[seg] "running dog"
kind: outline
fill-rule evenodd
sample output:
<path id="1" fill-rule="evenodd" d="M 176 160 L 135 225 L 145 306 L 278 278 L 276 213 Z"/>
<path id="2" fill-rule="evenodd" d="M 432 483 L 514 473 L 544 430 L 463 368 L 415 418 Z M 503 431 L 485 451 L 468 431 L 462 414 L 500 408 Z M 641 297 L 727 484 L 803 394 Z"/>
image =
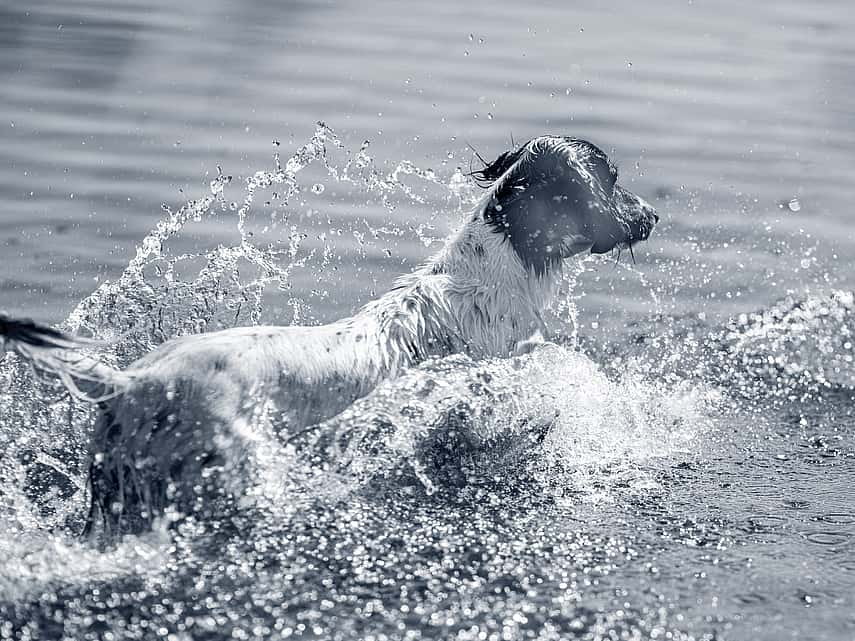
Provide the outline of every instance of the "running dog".
<path id="1" fill-rule="evenodd" d="M 389 292 L 350 317 L 321 327 L 267 326 L 243 327 L 172 339 L 120 372 L 78 352 L 90 342 L 35 323 L 0 315 L 0 340 L 41 369 L 58 376 L 78 396 L 99 404 L 100 411 L 91 445 L 93 510 L 90 520 L 121 521 L 131 495 L 156 511 L 172 496 L 165 488 L 192 466 L 199 469 L 221 462 L 223 446 L 248 439 L 260 399 L 275 414 L 278 433 L 286 437 L 337 414 L 383 381 L 427 359 L 463 352 L 475 358 L 510 357 L 547 335 L 542 315 L 560 282 L 563 260 L 583 252 L 603 253 L 647 239 L 658 218 L 652 206 L 617 184 L 617 170 L 601 150 L 585 140 L 559 136 L 542 136 L 500 156 L 473 176 L 487 191 L 459 231 L 450 237 L 443 249 L 415 271 L 400 278 Z M 148 466 L 147 483 L 140 483 L 140 468 Z"/>

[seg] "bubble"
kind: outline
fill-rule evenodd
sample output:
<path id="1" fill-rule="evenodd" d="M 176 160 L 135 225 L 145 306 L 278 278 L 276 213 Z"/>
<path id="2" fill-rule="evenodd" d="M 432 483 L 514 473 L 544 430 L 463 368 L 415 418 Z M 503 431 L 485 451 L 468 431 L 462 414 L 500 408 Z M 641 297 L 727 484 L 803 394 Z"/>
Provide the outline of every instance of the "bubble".
<path id="1" fill-rule="evenodd" d="M 793 212 L 797 212 L 801 210 L 801 204 L 798 198 L 794 197 L 787 204 L 788 209 Z"/>
<path id="2" fill-rule="evenodd" d="M 316 183 L 312 185 L 311 189 L 312 193 L 316 194 L 320 194 L 324 192 L 325 188 L 323 184 L 319 183 Z"/>

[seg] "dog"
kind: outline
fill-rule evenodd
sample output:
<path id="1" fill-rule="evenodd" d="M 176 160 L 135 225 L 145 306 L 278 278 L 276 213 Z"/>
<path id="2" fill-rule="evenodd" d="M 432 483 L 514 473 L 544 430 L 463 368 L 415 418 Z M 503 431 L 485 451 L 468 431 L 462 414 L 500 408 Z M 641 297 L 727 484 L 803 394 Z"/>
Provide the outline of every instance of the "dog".
<path id="1" fill-rule="evenodd" d="M 92 523 L 98 518 L 120 524 L 129 514 L 130 495 L 148 505 L 147 519 L 177 496 L 166 487 L 194 467 L 194 474 L 221 463 L 224 447 L 251 439 L 251 427 L 261 398 L 276 417 L 276 432 L 285 437 L 337 414 L 385 380 L 428 359 L 463 353 L 477 359 L 512 356 L 549 337 L 542 315 L 559 284 L 564 260 L 583 252 L 602 253 L 647 239 L 659 217 L 649 203 L 617 184 L 618 172 L 604 152 L 590 142 L 570 137 L 548 135 L 534 138 L 515 150 L 508 151 L 472 175 L 486 191 L 460 230 L 451 236 L 442 250 L 413 272 L 400 278 L 391 290 L 350 317 L 324 326 L 252 326 L 181 337 L 168 341 L 120 372 L 79 351 L 91 342 L 30 321 L 0 316 L 0 334 L 6 345 L 41 368 L 60 377 L 75 396 L 98 404 L 100 410 L 91 444 Z M 148 469 L 147 482 L 140 482 L 141 468 Z"/>

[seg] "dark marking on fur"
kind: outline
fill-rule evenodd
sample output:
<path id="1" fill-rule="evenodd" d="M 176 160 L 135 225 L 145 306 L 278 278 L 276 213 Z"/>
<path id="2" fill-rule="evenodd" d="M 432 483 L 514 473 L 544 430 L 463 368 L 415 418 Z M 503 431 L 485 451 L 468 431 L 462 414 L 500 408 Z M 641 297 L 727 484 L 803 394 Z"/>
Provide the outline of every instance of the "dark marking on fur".
<path id="1" fill-rule="evenodd" d="M 228 360 L 226 356 L 221 355 L 214 359 L 213 368 L 214 372 L 219 372 L 226 371 L 228 367 Z"/>

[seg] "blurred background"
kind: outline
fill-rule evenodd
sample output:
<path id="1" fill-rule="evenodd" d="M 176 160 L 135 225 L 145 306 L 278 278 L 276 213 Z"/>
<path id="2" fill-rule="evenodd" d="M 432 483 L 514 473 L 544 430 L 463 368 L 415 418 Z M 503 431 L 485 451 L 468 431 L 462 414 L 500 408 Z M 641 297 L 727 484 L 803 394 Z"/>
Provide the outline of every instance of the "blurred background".
<path id="1" fill-rule="evenodd" d="M 454 170 L 479 166 L 467 143 L 488 159 L 532 136 L 550 132 L 586 138 L 608 151 L 621 168 L 621 182 L 654 202 L 664 217 L 656 235 L 635 254 L 663 311 L 728 313 L 759 307 L 792 289 L 851 281 L 848 261 L 855 239 L 849 223 L 855 131 L 851 125 L 855 105 L 855 15 L 846 1 L 750 3 L 733 0 L 640 2 L 458 2 L 214 0 L 199 2 L 69 0 L 63 3 L 36 1 L 0 5 L 0 307 L 57 323 L 100 282 L 120 274 L 141 238 L 162 216 L 161 204 L 173 207 L 206 193 L 219 165 L 236 180 L 271 167 L 274 150 L 286 158 L 312 135 L 316 121 L 323 120 L 354 150 L 366 139 L 379 168 L 389 170 L 406 159 L 448 181 Z M 343 313 L 392 281 L 388 272 L 406 271 L 432 251 L 410 233 L 369 245 L 358 269 L 327 276 L 326 291 L 313 305 L 319 319 Z M 401 202 L 392 213 L 374 197 L 341 186 L 327 189 L 311 206 L 327 218 L 322 224 L 381 225 L 386 221 L 430 221 L 440 239 L 461 217 L 446 197 L 426 192 L 425 203 Z M 638 288 L 637 276 L 597 263 L 586 287 L 586 313 L 605 313 L 616 287 Z M 195 244 L 225 242 L 234 221 L 220 229 L 211 222 L 194 227 Z M 650 297 L 633 295 L 625 305 L 652 305 Z M 310 286 L 310 277 L 294 274 L 297 285 Z M 336 251 L 345 257 L 351 248 L 342 240 Z"/>

